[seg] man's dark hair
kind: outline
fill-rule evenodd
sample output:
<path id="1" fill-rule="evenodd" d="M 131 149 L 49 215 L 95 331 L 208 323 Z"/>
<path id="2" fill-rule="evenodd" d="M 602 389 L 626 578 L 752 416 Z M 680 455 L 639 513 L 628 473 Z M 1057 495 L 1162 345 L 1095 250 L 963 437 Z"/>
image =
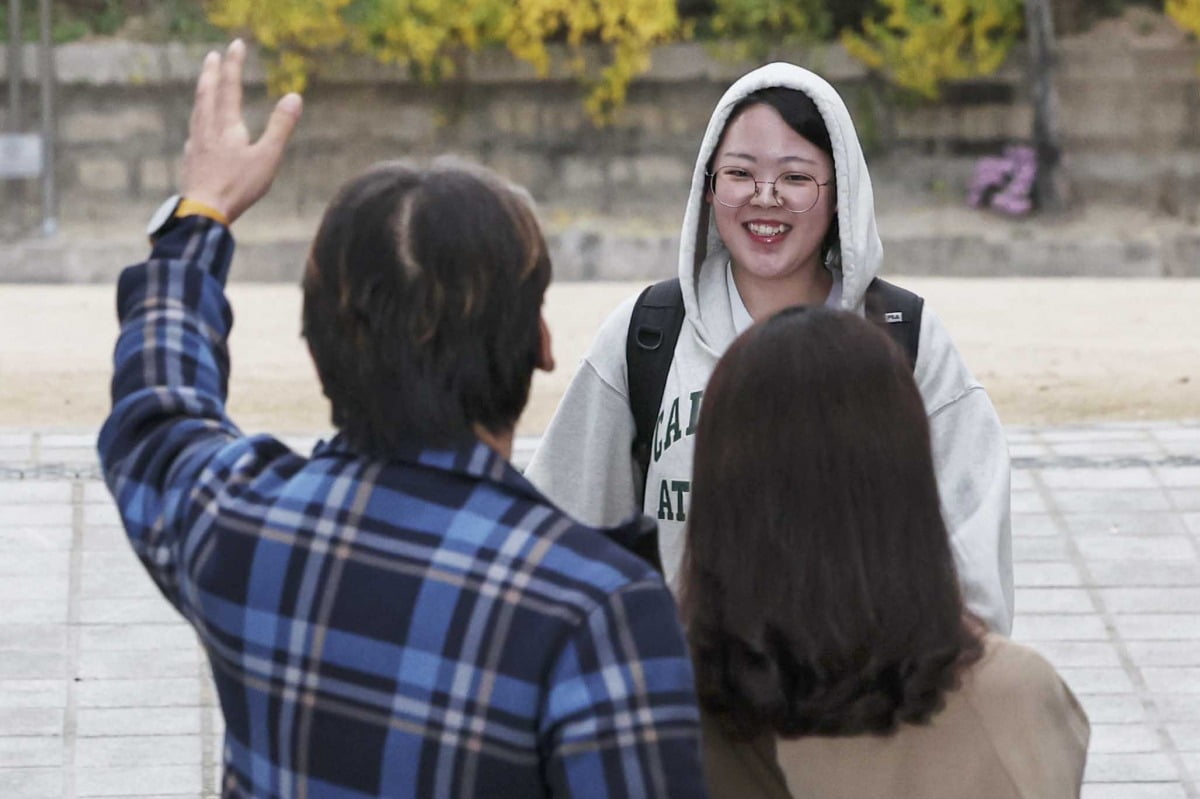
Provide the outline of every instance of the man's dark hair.
<path id="1" fill-rule="evenodd" d="M 354 448 L 382 456 L 403 445 L 447 444 L 468 439 L 479 426 L 492 433 L 512 429 L 525 405 L 540 346 L 540 310 L 551 273 L 549 256 L 531 205 L 521 191 L 484 168 L 441 161 L 426 169 L 395 162 L 377 165 L 344 186 L 329 205 L 311 250 L 304 278 L 303 329 L 325 393 L 332 405 L 332 421 Z"/>
<path id="2" fill-rule="evenodd" d="M 836 163 L 827 126 L 812 97 L 797 89 L 776 86 L 760 89 L 740 99 L 731 110 L 722 132 L 722 141 L 725 131 L 743 112 L 756 105 L 766 105 L 774 109 L 791 129 L 819 148 Z M 822 243 L 822 257 L 828 259 L 831 255 L 840 266 L 840 244 L 838 219 L 835 213 Z M 826 192 L 836 192 L 836 174 L 828 176 L 830 184 L 820 189 Z M 705 170 L 711 173 L 715 156 L 721 150 L 719 141 Z"/>
<path id="3" fill-rule="evenodd" d="M 885 332 L 854 314 L 820 308 L 792 308 L 750 329 L 724 354 L 707 386 L 698 426 L 682 585 L 682 608 L 694 656 L 699 701 L 736 737 L 769 732 L 784 736 L 887 733 L 901 723 L 923 723 L 940 707 L 944 692 L 955 686 L 960 669 L 980 657 L 982 625 L 964 610 L 946 527 L 940 513 L 925 410 L 904 354 Z"/>

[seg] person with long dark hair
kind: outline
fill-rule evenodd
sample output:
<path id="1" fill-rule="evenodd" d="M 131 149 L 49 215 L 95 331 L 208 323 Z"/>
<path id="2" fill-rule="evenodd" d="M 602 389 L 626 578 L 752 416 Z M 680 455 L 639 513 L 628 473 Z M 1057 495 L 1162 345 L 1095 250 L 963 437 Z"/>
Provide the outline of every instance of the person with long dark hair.
<path id="1" fill-rule="evenodd" d="M 893 333 L 905 337 L 932 436 L 934 468 L 966 605 L 992 629 L 1007 634 L 1011 629 L 1013 606 L 1010 506 L 1010 465 L 1004 430 L 984 388 L 971 374 L 935 312 L 910 292 L 901 290 L 909 310 L 885 305 L 873 315 L 872 298 L 899 288 L 876 279 L 884 263 L 868 167 L 849 112 L 839 93 L 819 75 L 792 64 L 774 62 L 736 80 L 716 105 L 698 152 L 680 238 L 677 284 L 678 338 L 648 336 L 646 344 L 667 354 L 647 423 L 641 424 L 637 388 L 646 383 L 631 357 L 643 345 L 634 296 L 617 308 L 603 325 L 571 383 L 525 474 L 563 508 L 592 525 L 614 525 L 638 508 L 658 520 L 658 541 L 651 553 L 674 585 L 690 510 L 693 435 L 710 373 L 727 346 L 751 324 L 789 305 L 819 305 L 886 318 Z M 771 364 L 768 377 L 780 370 Z"/>
<path id="2" fill-rule="evenodd" d="M 696 432 L 693 491 L 681 577 L 681 606 L 696 669 L 697 691 L 705 721 L 706 770 L 713 797 L 892 797 L 1008 799 L 1079 795 L 1090 726 L 1071 690 L 1041 656 L 992 632 L 964 606 L 946 526 L 942 519 L 924 404 L 902 352 L 876 325 L 846 311 L 801 307 L 785 310 L 752 327 L 732 344 L 712 373 Z"/>

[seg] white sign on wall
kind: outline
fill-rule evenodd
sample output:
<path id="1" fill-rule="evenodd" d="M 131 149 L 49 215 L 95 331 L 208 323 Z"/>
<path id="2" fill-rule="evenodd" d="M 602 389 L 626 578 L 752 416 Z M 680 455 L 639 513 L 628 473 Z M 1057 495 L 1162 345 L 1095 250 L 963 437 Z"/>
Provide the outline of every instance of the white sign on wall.
<path id="1" fill-rule="evenodd" d="M 43 162 L 43 140 L 39 134 L 0 134 L 0 179 L 36 178 L 42 174 Z"/>

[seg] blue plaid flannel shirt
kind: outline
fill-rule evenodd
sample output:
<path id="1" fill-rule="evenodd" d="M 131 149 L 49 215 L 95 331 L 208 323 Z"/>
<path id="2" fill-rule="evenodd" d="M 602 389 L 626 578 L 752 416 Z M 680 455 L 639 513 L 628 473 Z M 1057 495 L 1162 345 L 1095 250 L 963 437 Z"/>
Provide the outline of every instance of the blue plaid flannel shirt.
<path id="1" fill-rule="evenodd" d="M 691 668 L 672 599 L 657 574 L 600 532 L 581 526 L 556 509 L 503 458 L 481 442 L 447 451 L 413 449 L 382 461 L 359 456 L 337 437 L 303 458 L 270 436 L 245 437 L 225 413 L 232 315 L 223 288 L 234 247 L 227 228 L 201 217 L 184 220 L 157 243 L 148 262 L 127 268 L 120 277 L 112 411 L 99 436 L 100 458 L 133 547 L 164 594 L 196 629 L 209 657 L 226 724 L 224 796 L 394 797 L 699 796 L 704 795 Z"/>

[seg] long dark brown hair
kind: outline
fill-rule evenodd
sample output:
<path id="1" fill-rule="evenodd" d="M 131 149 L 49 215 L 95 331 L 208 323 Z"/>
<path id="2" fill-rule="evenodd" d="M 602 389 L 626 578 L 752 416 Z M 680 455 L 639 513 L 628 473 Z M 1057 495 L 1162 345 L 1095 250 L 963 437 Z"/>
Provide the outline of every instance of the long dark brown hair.
<path id="1" fill-rule="evenodd" d="M 964 609 L 935 480 L 926 415 L 907 360 L 887 334 L 855 314 L 820 308 L 790 308 L 749 329 L 725 353 L 708 384 L 698 425 L 681 603 L 695 662 L 699 701 L 736 737 L 770 731 L 783 736 L 887 733 L 901 723 L 921 723 L 935 712 L 963 666 L 979 659 L 981 626 Z"/>

